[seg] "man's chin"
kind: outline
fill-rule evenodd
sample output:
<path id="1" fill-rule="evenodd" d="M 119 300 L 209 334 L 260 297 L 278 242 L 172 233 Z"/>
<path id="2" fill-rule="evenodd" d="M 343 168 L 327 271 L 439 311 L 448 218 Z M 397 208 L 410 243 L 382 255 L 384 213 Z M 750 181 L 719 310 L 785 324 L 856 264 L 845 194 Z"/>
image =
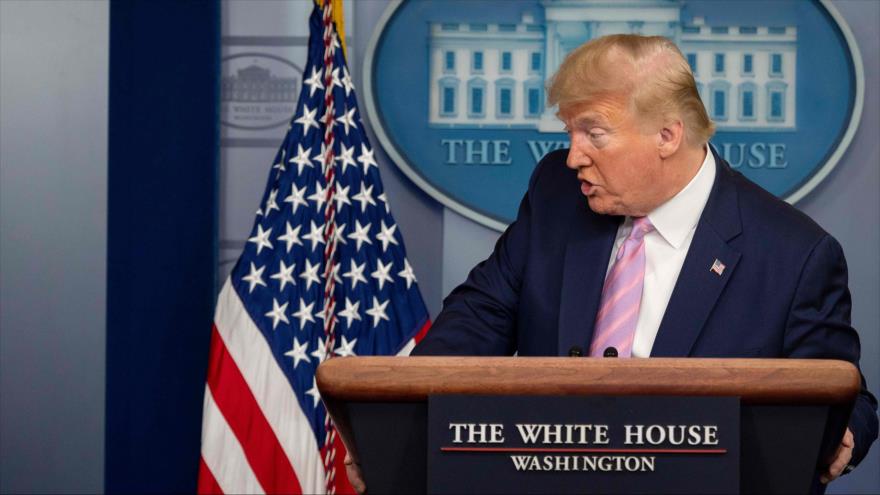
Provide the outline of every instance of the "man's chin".
<path id="1" fill-rule="evenodd" d="M 616 210 L 613 205 L 611 205 L 594 195 L 595 196 L 588 196 L 587 201 L 590 208 L 594 213 L 605 215 L 621 215 Z"/>

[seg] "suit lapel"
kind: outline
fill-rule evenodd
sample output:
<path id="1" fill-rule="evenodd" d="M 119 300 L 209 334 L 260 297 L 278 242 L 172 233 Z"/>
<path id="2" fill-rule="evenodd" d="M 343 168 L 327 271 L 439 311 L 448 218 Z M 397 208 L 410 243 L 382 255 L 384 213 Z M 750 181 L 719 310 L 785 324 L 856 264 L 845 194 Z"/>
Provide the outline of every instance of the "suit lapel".
<path id="1" fill-rule="evenodd" d="M 727 243 L 742 232 L 734 174 L 726 163 L 716 154 L 717 171 L 715 184 L 697 226 L 696 231 L 664 315 L 651 352 L 652 357 L 688 356 L 703 327 L 723 290 L 735 271 L 741 254 Z"/>
<path id="2" fill-rule="evenodd" d="M 568 355 L 572 346 L 580 346 L 586 355 L 592 337 L 593 327 L 612 247 L 621 218 L 595 214 L 587 206 L 585 201 L 583 207 L 575 217 L 572 223 L 565 253 L 562 276 L 562 283 L 558 331 L 558 355 Z"/>

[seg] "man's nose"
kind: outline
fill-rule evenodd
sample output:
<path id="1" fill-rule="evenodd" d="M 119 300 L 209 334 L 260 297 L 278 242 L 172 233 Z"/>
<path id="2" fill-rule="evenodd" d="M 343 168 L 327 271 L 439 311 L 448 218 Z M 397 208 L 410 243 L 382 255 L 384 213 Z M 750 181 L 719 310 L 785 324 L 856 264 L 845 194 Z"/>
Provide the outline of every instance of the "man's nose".
<path id="1" fill-rule="evenodd" d="M 581 167 L 585 167 L 590 165 L 591 161 L 589 157 L 586 153 L 581 152 L 577 147 L 572 146 L 569 151 L 566 162 L 566 166 L 571 169 L 575 170 Z"/>

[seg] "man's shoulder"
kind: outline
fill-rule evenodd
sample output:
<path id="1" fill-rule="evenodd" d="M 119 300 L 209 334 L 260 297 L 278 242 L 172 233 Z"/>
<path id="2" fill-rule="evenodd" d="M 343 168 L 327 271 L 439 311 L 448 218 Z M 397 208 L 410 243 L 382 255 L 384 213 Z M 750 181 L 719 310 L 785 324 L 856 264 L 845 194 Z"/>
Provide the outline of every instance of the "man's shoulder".
<path id="1" fill-rule="evenodd" d="M 566 167 L 566 160 L 569 151 L 567 147 L 548 153 L 538 161 L 532 173 L 528 186 L 528 194 L 535 195 L 555 196 L 561 193 L 565 193 L 568 189 L 580 191 L 577 186 L 576 172 Z"/>
<path id="2" fill-rule="evenodd" d="M 751 237 L 755 237 L 771 244 L 781 244 L 791 246 L 810 247 L 829 234 L 808 215 L 754 183 L 739 172 L 727 168 L 723 173 L 736 187 L 739 199 L 738 204 L 742 221 L 743 232 Z"/>

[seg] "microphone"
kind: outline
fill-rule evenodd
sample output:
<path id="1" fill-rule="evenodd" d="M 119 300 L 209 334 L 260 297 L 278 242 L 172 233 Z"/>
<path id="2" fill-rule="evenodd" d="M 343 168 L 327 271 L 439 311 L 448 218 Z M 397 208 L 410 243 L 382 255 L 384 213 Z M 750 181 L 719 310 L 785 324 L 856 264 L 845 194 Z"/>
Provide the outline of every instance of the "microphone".
<path id="1" fill-rule="evenodd" d="M 614 358 L 618 357 L 618 352 L 616 348 L 614 347 L 607 347 L 603 353 L 603 357 L 610 358 Z"/>
<path id="2" fill-rule="evenodd" d="M 569 350 L 569 356 L 572 357 L 582 357 L 583 355 L 583 350 L 581 347 L 574 345 L 576 346 L 572 346 Z"/>

